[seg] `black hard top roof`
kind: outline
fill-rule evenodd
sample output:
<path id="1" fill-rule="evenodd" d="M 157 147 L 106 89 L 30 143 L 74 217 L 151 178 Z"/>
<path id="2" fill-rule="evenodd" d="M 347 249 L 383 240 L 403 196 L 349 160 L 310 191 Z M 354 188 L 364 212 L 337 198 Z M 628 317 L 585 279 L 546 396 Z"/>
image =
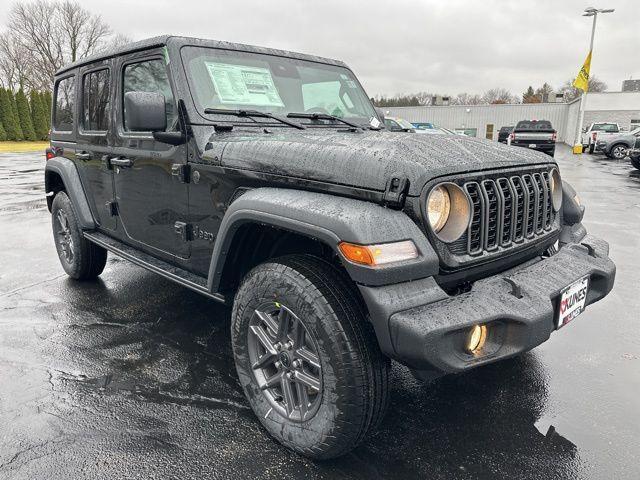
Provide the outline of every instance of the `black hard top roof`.
<path id="1" fill-rule="evenodd" d="M 322 57 L 275 49 L 220 41 L 168 35 L 163 35 L 126 44 L 76 61 L 63 67 L 56 72 L 56 76 L 68 71 L 87 64 L 133 52 L 167 45 L 180 47 L 186 45 L 191 45 L 263 54 L 288 57 L 316 62 L 341 66 L 346 66 L 343 62 Z"/>

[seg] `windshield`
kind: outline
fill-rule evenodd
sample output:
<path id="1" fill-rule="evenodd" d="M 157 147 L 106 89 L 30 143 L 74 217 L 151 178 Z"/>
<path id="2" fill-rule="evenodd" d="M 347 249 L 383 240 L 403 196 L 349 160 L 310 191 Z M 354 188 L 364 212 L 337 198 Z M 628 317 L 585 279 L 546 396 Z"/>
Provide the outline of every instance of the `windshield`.
<path id="1" fill-rule="evenodd" d="M 285 57 L 200 47 L 185 47 L 181 51 L 192 95 L 199 111 L 203 114 L 205 109 L 252 110 L 284 116 L 290 113 L 318 113 L 331 115 L 361 124 L 368 123 L 376 114 L 367 96 L 355 77 L 347 68 Z M 234 120 L 253 123 L 250 119 Z M 330 120 L 322 123 L 335 123 Z"/>

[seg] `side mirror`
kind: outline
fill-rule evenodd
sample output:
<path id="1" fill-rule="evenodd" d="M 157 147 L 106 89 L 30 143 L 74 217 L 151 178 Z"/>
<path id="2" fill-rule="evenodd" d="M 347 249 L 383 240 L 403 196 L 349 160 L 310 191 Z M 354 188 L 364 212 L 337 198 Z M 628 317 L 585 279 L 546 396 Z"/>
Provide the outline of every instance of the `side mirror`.
<path id="1" fill-rule="evenodd" d="M 588 127 L 584 127 L 582 131 L 583 133 L 587 133 L 588 129 Z"/>
<path id="2" fill-rule="evenodd" d="M 125 124 L 128 130 L 133 131 L 153 132 L 164 131 L 166 127 L 165 98 L 161 93 L 151 92 L 132 91 L 125 94 L 124 99 L 124 110 Z"/>

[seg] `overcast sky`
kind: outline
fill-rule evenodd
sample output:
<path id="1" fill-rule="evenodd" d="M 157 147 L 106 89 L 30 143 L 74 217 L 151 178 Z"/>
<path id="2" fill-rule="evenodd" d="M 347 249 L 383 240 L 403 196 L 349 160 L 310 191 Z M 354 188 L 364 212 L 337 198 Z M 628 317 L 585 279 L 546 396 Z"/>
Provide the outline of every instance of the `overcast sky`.
<path id="1" fill-rule="evenodd" d="M 585 7 L 615 8 L 617 12 L 599 16 L 591 73 L 608 83 L 609 90 L 620 91 L 622 79 L 640 78 L 640 0 L 599 0 L 594 4 L 578 0 L 501 1 L 497 0 L 212 0 L 82 0 L 82 6 L 101 15 L 115 30 L 136 40 L 164 33 L 168 33 L 238 42 L 315 54 L 345 61 L 357 74 L 370 96 L 421 91 L 454 94 L 462 92 L 479 93 L 493 87 L 504 87 L 520 95 L 528 85 L 539 86 L 545 81 L 556 87 L 577 73 L 587 53 L 592 19 L 580 16 Z M 0 18 L 4 18 L 12 2 L 2 0 L 0 7 Z"/>

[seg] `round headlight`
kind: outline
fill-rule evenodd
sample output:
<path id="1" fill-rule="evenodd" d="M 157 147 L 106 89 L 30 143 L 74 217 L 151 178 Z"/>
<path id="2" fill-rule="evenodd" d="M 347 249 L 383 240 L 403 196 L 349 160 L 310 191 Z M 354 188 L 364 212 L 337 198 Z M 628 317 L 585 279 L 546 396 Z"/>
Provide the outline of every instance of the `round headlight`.
<path id="1" fill-rule="evenodd" d="M 552 198 L 552 204 L 555 211 L 559 211 L 562 205 L 562 184 L 560 176 L 558 170 L 554 168 L 550 173 L 550 182 Z"/>
<path id="2" fill-rule="evenodd" d="M 429 225 L 436 236 L 441 240 L 447 243 L 453 242 L 461 237 L 468 227 L 471 217 L 471 204 L 468 197 L 461 187 L 453 183 L 447 182 L 438 185 L 431 190 L 427 199 L 426 206 L 426 214 Z"/>
<path id="3" fill-rule="evenodd" d="M 450 213 L 450 197 L 448 192 L 443 186 L 438 186 L 433 189 L 429 195 L 427 203 L 427 211 L 429 224 L 435 233 L 440 232 L 446 223 Z"/>

